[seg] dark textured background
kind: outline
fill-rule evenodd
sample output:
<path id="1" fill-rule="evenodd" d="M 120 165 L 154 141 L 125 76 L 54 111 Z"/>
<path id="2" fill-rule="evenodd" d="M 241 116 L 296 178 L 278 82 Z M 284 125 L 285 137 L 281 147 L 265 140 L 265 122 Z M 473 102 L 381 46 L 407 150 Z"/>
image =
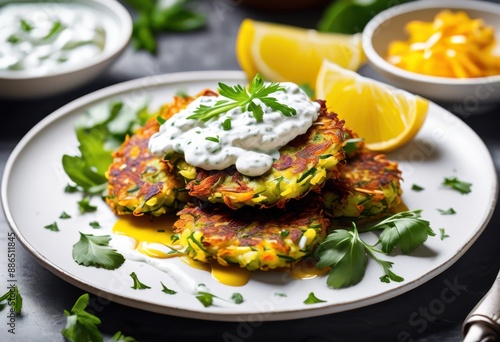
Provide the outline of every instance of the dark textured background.
<path id="1" fill-rule="evenodd" d="M 410 292 L 378 304 L 346 312 L 319 317 L 288 321 L 257 324 L 202 321 L 161 315 L 127 307 L 92 296 L 92 306 L 102 321 L 100 328 L 107 341 L 115 331 L 120 330 L 142 341 L 170 340 L 175 341 L 282 341 L 461 341 L 461 325 L 465 317 L 486 292 L 494 280 L 500 267 L 499 229 L 500 213 L 497 209 L 483 233 L 461 259 L 441 274 Z M 201 70 L 239 70 L 234 51 L 234 44 L 238 27 L 244 17 L 314 28 L 320 17 L 322 8 L 289 12 L 279 11 L 262 11 L 235 4 L 240 2 L 225 0 L 209 0 L 200 3 L 200 9 L 210 16 L 207 28 L 194 32 L 179 34 L 165 34 L 160 37 L 159 55 L 155 57 L 143 52 L 137 52 L 130 48 L 111 69 L 91 84 L 65 94 L 41 100 L 29 101 L 0 100 L 2 131 L 0 139 L 0 167 L 2 172 L 10 152 L 27 131 L 43 118 L 66 103 L 85 94 L 109 85 L 139 77 L 171 72 Z M 64 341 L 60 331 L 65 325 L 64 309 L 70 309 L 83 291 L 67 283 L 40 266 L 18 243 L 16 251 L 18 283 L 24 299 L 23 314 L 16 320 L 16 336 L 6 334 L 7 310 L 0 313 L 0 341 Z M 500 137 L 497 124 L 500 106 L 462 118 L 485 142 L 491 153 L 498 171 L 500 167 Z M 0 286 L 6 287 L 8 226 L 3 215 L 0 215 Z M 451 284 L 459 284 L 455 299 L 444 305 L 439 304 L 442 291 Z M 363 67 L 361 73 L 379 78 L 369 67 Z M 32 172 L 36 176 L 36 164 Z"/>

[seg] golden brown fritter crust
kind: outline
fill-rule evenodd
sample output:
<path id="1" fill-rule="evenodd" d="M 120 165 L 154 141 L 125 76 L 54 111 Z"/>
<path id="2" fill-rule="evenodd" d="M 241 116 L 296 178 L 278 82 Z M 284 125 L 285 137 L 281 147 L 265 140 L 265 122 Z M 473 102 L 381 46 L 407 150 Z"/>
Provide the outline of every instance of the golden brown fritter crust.
<path id="1" fill-rule="evenodd" d="M 195 259 L 205 262 L 216 259 L 221 265 L 236 264 L 251 270 L 259 269 L 263 270 L 287 267 L 291 266 L 294 262 L 310 254 L 314 248 L 325 236 L 329 221 L 323 214 L 321 201 L 318 196 L 309 196 L 303 200 L 290 202 L 286 208 L 280 209 L 276 208 L 260 209 L 253 207 L 246 207 L 236 210 L 230 209 L 223 205 L 210 205 L 203 207 L 188 205 L 178 213 L 179 219 L 174 225 L 175 231 L 180 234 L 179 242 L 185 247 L 188 254 Z"/>
<path id="2" fill-rule="evenodd" d="M 336 114 L 327 111 L 324 100 L 317 100 L 321 106 L 318 119 L 305 134 L 299 136 L 280 149 L 280 158 L 275 162 L 270 170 L 261 176 L 253 177 L 242 175 L 233 167 L 222 170 L 215 170 L 209 171 L 198 168 L 196 170 L 196 178 L 187 184 L 189 194 L 202 200 L 214 203 L 224 203 L 233 210 L 246 206 L 253 206 L 264 208 L 275 206 L 283 208 L 290 199 L 300 199 L 310 191 L 319 189 L 327 179 L 339 177 L 344 163 L 345 155 L 342 148 L 345 137 L 344 122 L 339 120 Z"/>
<path id="3" fill-rule="evenodd" d="M 131 214 L 138 216 L 148 213 L 157 216 L 178 208 L 189 200 L 190 196 L 186 193 L 184 179 L 179 175 L 171 164 L 153 155 L 148 148 L 149 139 L 155 133 L 159 131 L 159 124 L 156 116 L 151 118 L 131 136 L 126 138 L 119 149 L 112 154 L 114 159 L 107 172 L 108 184 L 108 194 L 106 201 L 113 211 L 118 215 Z M 162 107 L 159 116 L 166 120 L 183 108 L 195 98 L 191 97 L 183 97 L 175 96 L 172 103 Z M 213 95 L 212 91 L 206 90 L 199 95 Z"/>
<path id="4" fill-rule="evenodd" d="M 396 162 L 390 160 L 383 154 L 363 149 L 356 154 L 354 158 L 349 158 L 342 174 L 338 179 L 332 179 L 327 181 L 321 192 L 325 203 L 325 212 L 334 217 L 350 218 L 354 219 L 365 218 L 374 218 L 382 214 L 386 214 L 392 209 L 401 203 L 401 196 L 402 192 L 400 184 L 401 178 L 401 172 Z"/>

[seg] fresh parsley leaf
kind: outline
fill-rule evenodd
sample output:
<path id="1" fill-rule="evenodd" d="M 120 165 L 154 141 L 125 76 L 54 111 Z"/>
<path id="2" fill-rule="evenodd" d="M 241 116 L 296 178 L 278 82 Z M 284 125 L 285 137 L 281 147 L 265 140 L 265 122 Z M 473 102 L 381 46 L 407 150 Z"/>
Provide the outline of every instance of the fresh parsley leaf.
<path id="1" fill-rule="evenodd" d="M 130 103 L 115 100 L 93 106 L 80 116 L 75 129 L 79 145 L 80 155 L 63 155 L 62 159 L 63 169 L 76 186 L 66 186 L 65 192 L 83 191 L 87 195 L 100 195 L 106 190 L 107 184 L 106 172 L 113 159 L 112 151 L 120 146 L 128 134 L 132 135 L 135 130 L 146 122 L 154 114 L 147 111 L 147 99 L 143 98 Z"/>
<path id="2" fill-rule="evenodd" d="M 382 253 L 379 250 L 363 242 L 364 245 L 368 254 L 383 268 L 384 274 L 384 275 L 380 277 L 380 280 L 385 283 L 389 283 L 391 280 L 397 282 L 401 282 L 405 279 L 401 277 L 396 274 L 390 270 L 392 268 L 393 262 L 386 261 L 379 258 L 378 257 L 375 253 Z"/>
<path id="3" fill-rule="evenodd" d="M 217 296 L 207 292 L 200 291 L 196 294 L 196 298 L 202 303 L 204 307 L 208 307 L 212 305 L 213 305 L 213 298 Z"/>
<path id="4" fill-rule="evenodd" d="M 418 191 L 417 192 L 425 190 L 424 189 L 424 188 L 416 184 L 413 184 L 411 189 L 414 191 Z"/>
<path id="5" fill-rule="evenodd" d="M 219 141 L 219 137 L 206 137 L 205 140 L 210 141 L 217 143 L 221 142 Z"/>
<path id="6" fill-rule="evenodd" d="M 320 300 L 322 299 L 317 298 L 313 292 L 310 292 L 306 300 L 304 300 L 303 304 L 315 304 L 319 303 L 326 302 L 325 300 Z"/>
<path id="7" fill-rule="evenodd" d="M 90 222 L 89 223 L 89 224 L 92 228 L 97 229 L 102 228 L 100 224 L 98 223 L 100 222 L 94 221 Z"/>
<path id="8" fill-rule="evenodd" d="M 123 335 L 121 331 L 117 331 L 112 337 L 112 341 L 123 342 L 137 342 L 137 340 L 135 338 L 128 336 Z"/>
<path id="9" fill-rule="evenodd" d="M 43 227 L 49 230 L 57 232 L 58 230 L 59 232 L 59 229 L 57 223 L 58 222 L 54 222 L 50 224 Z"/>
<path id="10" fill-rule="evenodd" d="M 81 200 L 77 202 L 79 209 L 81 213 L 91 212 L 95 212 L 97 210 L 97 206 L 94 206 L 90 204 L 90 196 L 86 196 Z"/>
<path id="11" fill-rule="evenodd" d="M 327 285 L 336 289 L 350 286 L 359 283 L 364 276 L 368 259 L 362 242 L 359 237 L 357 229 L 354 227 L 353 231 L 342 229 L 336 230 L 329 234 L 325 239 L 318 247 L 316 251 L 316 255 L 318 259 L 317 267 L 321 269 L 327 267 L 331 267 L 327 281 Z"/>
<path id="12" fill-rule="evenodd" d="M 89 297 L 88 292 L 79 297 L 70 311 L 64 310 L 64 313 L 68 319 L 65 327 L 61 332 L 64 337 L 69 341 L 74 342 L 86 342 L 90 341 L 95 342 L 102 342 L 103 338 L 97 326 L 102 323 L 99 318 L 85 310 L 89 303 Z"/>
<path id="13" fill-rule="evenodd" d="M 151 287 L 147 285 L 140 282 L 135 272 L 132 272 L 130 275 L 130 276 L 133 280 L 133 284 L 132 288 L 135 289 L 143 290 L 144 289 L 150 289 Z"/>
<path id="14" fill-rule="evenodd" d="M 123 264 L 125 260 L 123 256 L 114 249 L 109 246 L 109 242 L 111 239 L 110 235 L 95 236 L 91 234 L 85 234 L 80 232 L 80 239 L 73 247 L 72 254 L 74 261 L 81 265 L 88 266 L 100 267 L 111 270 L 118 268 Z"/>
<path id="15" fill-rule="evenodd" d="M 231 297 L 232 301 L 237 304 L 239 304 L 243 303 L 244 299 L 242 295 L 239 293 L 233 293 Z"/>
<path id="16" fill-rule="evenodd" d="M 4 310 L 5 304 L 2 302 L 7 302 L 8 306 L 9 305 L 16 315 L 20 314 L 22 309 L 23 299 L 21 295 L 17 286 L 18 285 L 12 285 L 14 286 L 8 288 L 10 289 L 4 294 L 0 297 L 0 311 Z"/>
<path id="17" fill-rule="evenodd" d="M 453 178 L 445 178 L 442 184 L 446 186 L 450 187 L 455 190 L 462 194 L 467 194 L 471 192 L 471 188 L 472 184 L 467 182 L 461 181 L 455 177 Z"/>
<path id="18" fill-rule="evenodd" d="M 68 219 L 72 217 L 64 211 L 60 214 L 59 218 L 62 219 Z"/>
<path id="19" fill-rule="evenodd" d="M 450 236 L 448 235 L 447 235 L 444 228 L 439 228 L 440 234 L 440 239 L 443 240 L 448 237 Z"/>
<path id="20" fill-rule="evenodd" d="M 77 186 L 69 185 L 69 184 L 65 187 L 64 192 L 67 193 L 75 193 L 79 191 L 78 187 Z"/>
<path id="21" fill-rule="evenodd" d="M 383 230 L 379 238 L 383 253 L 390 253 L 396 246 L 400 246 L 402 253 L 408 253 L 415 249 L 427 240 L 427 236 L 435 236 L 435 232 L 431 229 L 429 221 L 421 219 L 421 210 L 414 210 L 397 213 L 381 221 L 365 231 Z"/>
<path id="22" fill-rule="evenodd" d="M 450 208 L 446 210 L 441 209 L 437 209 L 440 214 L 445 215 L 451 215 L 456 214 L 456 211 L 452 208 Z"/>
<path id="23" fill-rule="evenodd" d="M 268 96 L 271 94 L 285 89 L 277 82 L 265 83 L 259 74 L 256 74 L 247 89 L 241 85 L 229 86 L 219 81 L 219 94 L 229 100 L 217 101 L 213 107 L 201 105 L 194 110 L 193 114 L 188 117 L 188 119 L 207 121 L 216 118 L 221 114 L 235 108 L 239 107 L 244 111 L 249 111 L 253 113 L 254 118 L 258 121 L 262 121 L 264 112 L 260 104 L 253 101 L 257 99 L 275 111 L 280 111 L 283 115 L 288 117 L 296 114 L 296 110 L 293 108 L 278 102 L 276 98 Z"/>
<path id="24" fill-rule="evenodd" d="M 129 5 L 139 13 L 134 20 L 132 38 L 134 45 L 137 50 L 145 50 L 152 54 L 156 54 L 157 48 L 156 36 L 161 32 L 170 31 L 188 31 L 203 28 L 206 24 L 206 15 L 191 10 L 187 0 L 174 0 L 170 1 L 150 0 L 125 0 Z"/>
<path id="25" fill-rule="evenodd" d="M 162 292 L 172 295 L 177 293 L 177 292 L 168 288 L 161 282 L 162 288 Z"/>
<path id="26" fill-rule="evenodd" d="M 82 188 L 86 192 L 92 194 L 97 194 L 102 192 L 107 186 L 107 180 L 104 174 L 107 170 L 112 161 L 111 151 L 104 147 L 106 140 L 107 131 L 104 127 L 100 126 L 90 129 L 76 129 L 77 138 L 80 144 L 79 149 L 82 156 L 75 156 L 63 155 L 62 161 L 63 167 L 65 171 L 72 181 Z"/>
<path id="27" fill-rule="evenodd" d="M 377 243 L 373 246 L 362 240 L 354 222 L 352 222 L 352 230 L 338 229 L 329 234 L 316 250 L 315 255 L 318 260 L 317 268 L 331 267 L 327 282 L 328 286 L 335 288 L 342 288 L 357 284 L 363 278 L 369 254 L 384 270 L 384 275 L 379 278 L 383 283 L 392 281 L 401 282 L 403 278 L 391 271 L 393 263 L 379 258 L 377 253 L 388 254 L 398 245 L 403 253 L 410 252 L 426 241 L 427 237 L 435 235 L 428 222 L 420 218 L 421 210 L 415 210 L 398 213 L 387 218 L 370 227 L 364 228 L 363 232 L 381 231 Z M 383 249 L 379 250 L 375 247 L 380 244 Z"/>

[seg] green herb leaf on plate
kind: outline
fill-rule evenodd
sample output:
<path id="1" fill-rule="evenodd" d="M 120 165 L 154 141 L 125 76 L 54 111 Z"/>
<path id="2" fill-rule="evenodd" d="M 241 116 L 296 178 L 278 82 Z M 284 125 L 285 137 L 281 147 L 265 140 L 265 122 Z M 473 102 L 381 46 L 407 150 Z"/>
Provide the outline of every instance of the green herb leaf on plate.
<path id="1" fill-rule="evenodd" d="M 109 246 L 109 241 L 111 240 L 111 236 L 107 235 L 97 236 L 90 234 L 85 234 L 80 232 L 80 239 L 77 243 L 73 245 L 72 255 L 74 260 L 79 264 L 85 266 L 101 267 L 110 270 L 120 267 L 125 261 L 124 257 L 114 249 Z"/>
<path id="2" fill-rule="evenodd" d="M 320 300 L 322 299 L 317 298 L 313 292 L 310 292 L 306 300 L 304 300 L 303 304 L 315 304 L 319 303 L 326 302 L 325 300 Z"/>
<path id="3" fill-rule="evenodd" d="M 131 272 L 130 276 L 133 280 L 133 284 L 132 288 L 135 289 L 143 290 L 144 289 L 150 289 L 151 287 L 139 281 L 138 277 L 135 272 Z"/>
<path id="4" fill-rule="evenodd" d="M 449 237 L 448 233 L 447 235 L 444 228 L 439 228 L 440 235 L 440 239 L 443 240 L 448 237 Z"/>
<path id="5" fill-rule="evenodd" d="M 440 214 L 445 215 L 451 215 L 456 214 L 456 211 L 452 208 L 450 208 L 446 210 L 441 209 L 437 209 Z"/>
<path id="6" fill-rule="evenodd" d="M 243 296 L 239 293 L 233 293 L 231 297 L 231 299 L 234 303 L 239 304 L 243 303 L 244 301 L 244 300 Z"/>
<path id="7" fill-rule="evenodd" d="M 457 191 L 462 194 L 467 194 L 471 192 L 472 183 L 467 183 L 469 182 L 462 181 L 455 177 L 453 178 L 445 178 L 442 184 L 451 188 Z"/>
<path id="8" fill-rule="evenodd" d="M 162 292 L 164 292 L 164 293 L 172 295 L 177 293 L 177 292 L 168 288 L 161 282 L 160 282 L 162 286 Z"/>
<path id="9" fill-rule="evenodd" d="M 390 253 L 396 246 L 400 246 L 402 253 L 409 253 L 425 242 L 429 236 L 436 236 L 430 226 L 430 222 L 422 219 L 421 216 L 421 210 L 416 210 L 412 211 L 407 211 L 398 213 L 387 218 L 376 224 L 366 231 L 381 230 L 380 241 L 383 253 Z"/>
<path id="10" fill-rule="evenodd" d="M 58 222 L 54 222 L 48 225 L 45 225 L 44 228 L 45 228 L 52 231 L 56 232 L 60 231 L 59 230 L 57 223 Z"/>
<path id="11" fill-rule="evenodd" d="M 353 231 L 344 230 L 344 229 L 335 230 L 327 236 L 323 242 L 319 246 L 316 251 L 316 255 L 318 259 L 317 266 L 320 269 L 327 267 L 331 267 L 327 281 L 328 286 L 336 289 L 350 286 L 359 283 L 364 276 L 368 259 L 362 242 L 359 237 L 357 229 L 354 227 Z"/>

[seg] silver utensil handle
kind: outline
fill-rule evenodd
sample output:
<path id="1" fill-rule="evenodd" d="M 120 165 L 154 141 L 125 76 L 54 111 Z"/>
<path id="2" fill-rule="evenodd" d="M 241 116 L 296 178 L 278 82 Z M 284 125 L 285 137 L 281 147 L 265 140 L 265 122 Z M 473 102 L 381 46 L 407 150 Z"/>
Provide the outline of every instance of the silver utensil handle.
<path id="1" fill-rule="evenodd" d="M 465 319 L 462 327 L 463 335 L 466 336 L 472 325 L 477 324 L 490 328 L 487 330 L 493 330 L 500 337 L 500 271 L 492 286 L 477 305 L 476 305 Z"/>

